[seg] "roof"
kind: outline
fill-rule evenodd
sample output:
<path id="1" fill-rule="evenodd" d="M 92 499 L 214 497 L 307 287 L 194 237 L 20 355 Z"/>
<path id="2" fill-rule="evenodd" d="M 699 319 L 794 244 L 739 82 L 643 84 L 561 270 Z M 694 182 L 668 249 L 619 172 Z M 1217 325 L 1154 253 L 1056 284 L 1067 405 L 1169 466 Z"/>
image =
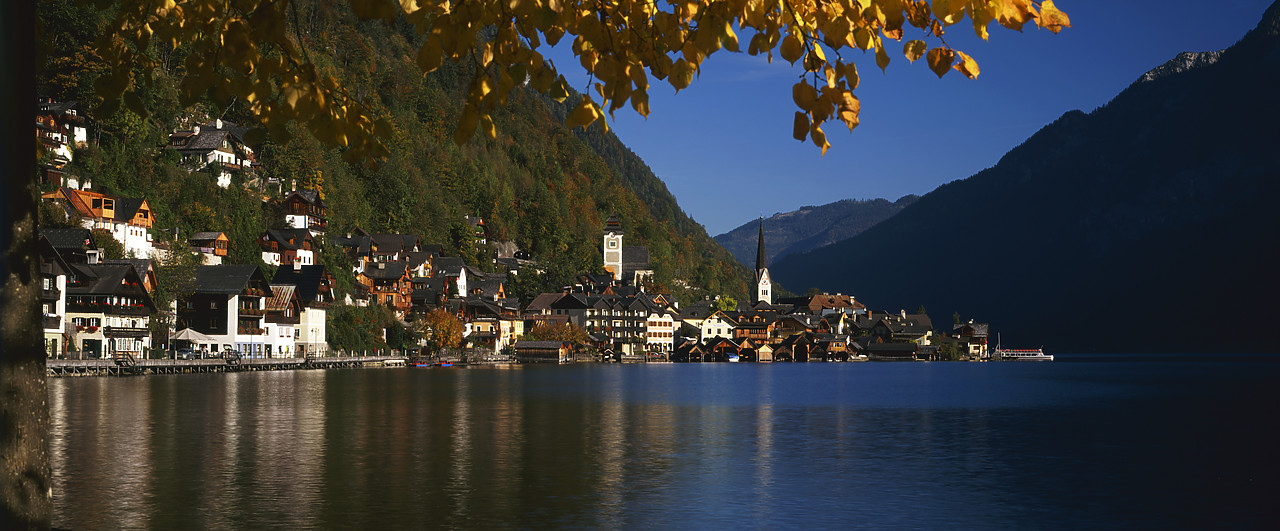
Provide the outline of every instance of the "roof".
<path id="1" fill-rule="evenodd" d="M 284 311 L 288 306 L 290 301 L 294 298 L 296 286 L 284 284 L 270 284 L 271 296 L 265 299 L 265 309 L 272 311 Z"/>
<path id="2" fill-rule="evenodd" d="M 541 293 L 534 298 L 526 307 L 526 311 L 541 311 L 551 309 L 554 303 L 565 295 L 562 293 Z"/>
<path id="3" fill-rule="evenodd" d="M 404 276 L 406 270 L 406 266 L 405 262 L 395 261 L 393 262 L 365 262 L 364 267 L 363 274 L 367 277 L 374 279 L 398 279 Z"/>
<path id="4" fill-rule="evenodd" d="M 297 197 L 307 203 L 317 206 L 322 207 L 326 206 L 318 191 L 314 190 L 305 189 L 303 190 L 291 190 L 289 194 L 286 195 L 282 202 L 288 202 L 292 197 Z"/>
<path id="5" fill-rule="evenodd" d="M 70 264 L 76 278 L 83 282 L 77 286 L 69 286 L 66 292 L 70 295 L 108 295 L 115 294 L 117 289 L 128 276 L 132 273 L 136 280 L 140 280 L 136 275 L 131 265 L 125 264 Z"/>
<path id="6" fill-rule="evenodd" d="M 62 250 L 72 249 L 73 250 L 83 250 L 87 248 L 94 248 L 91 237 L 90 229 L 76 228 L 71 229 L 41 229 L 40 233 L 48 239 L 55 249 Z"/>
<path id="7" fill-rule="evenodd" d="M 271 284 L 285 284 L 295 286 L 298 298 L 304 304 L 314 302 L 321 286 L 327 281 L 325 266 L 321 265 L 305 265 L 297 268 L 289 267 L 277 268 Z"/>
<path id="8" fill-rule="evenodd" d="M 624 246 L 622 250 L 622 265 L 624 274 L 628 274 L 640 270 L 646 270 L 650 269 L 650 256 L 648 246 Z"/>
<path id="9" fill-rule="evenodd" d="M 197 266 L 195 271 L 194 293 L 235 295 L 244 290 L 254 278 L 262 279 L 263 275 L 256 265 L 226 264 L 227 265 Z"/>
<path id="10" fill-rule="evenodd" d="M 189 238 L 190 242 L 212 241 L 224 236 L 225 232 L 195 232 Z"/>
<path id="11" fill-rule="evenodd" d="M 152 268 L 153 264 L 150 259 L 108 259 L 101 262 L 105 264 L 116 265 L 129 265 L 133 267 L 136 274 L 141 278 L 145 278 L 147 274 Z"/>
<path id="12" fill-rule="evenodd" d="M 145 203 L 145 199 L 141 198 L 123 197 L 117 197 L 115 204 L 115 220 L 125 222 L 132 220 L 141 206 Z"/>

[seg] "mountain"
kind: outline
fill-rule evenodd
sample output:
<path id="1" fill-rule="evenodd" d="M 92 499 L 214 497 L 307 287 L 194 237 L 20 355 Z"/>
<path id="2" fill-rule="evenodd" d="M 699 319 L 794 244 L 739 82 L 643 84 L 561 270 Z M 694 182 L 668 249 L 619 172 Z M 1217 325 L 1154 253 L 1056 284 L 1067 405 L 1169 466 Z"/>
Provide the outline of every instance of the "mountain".
<path id="1" fill-rule="evenodd" d="M 1008 346 L 1041 346 L 1052 352 L 1275 352 L 1280 286 L 1280 217 L 1275 210 L 1280 191 L 1280 114 L 1280 4 L 1270 6 L 1258 27 L 1220 54 L 1184 55 L 1142 77 L 1109 103 L 1089 113 L 1070 111 L 1006 154 L 994 167 L 936 189 L 899 213 L 849 240 L 782 259 L 770 267 L 775 279 L 797 291 L 811 286 L 854 294 L 870 307 L 895 310 L 925 305 L 941 324 L 954 314 L 992 323 Z"/>
<path id="2" fill-rule="evenodd" d="M 614 214 L 622 221 L 628 246 L 647 246 L 657 282 L 687 301 L 718 293 L 745 298 L 749 271 L 735 263 L 682 208 L 646 164 L 614 136 L 598 127 L 571 132 L 562 125 L 568 106 L 518 86 L 493 118 L 499 135 L 492 140 L 481 134 L 459 147 L 452 139 L 475 64 L 449 62 L 425 77 L 414 60 L 424 38 L 405 22 L 360 21 L 347 3 L 299 0 L 290 3 L 289 31 L 323 75 L 332 75 L 374 115 L 391 121 L 394 133 L 383 140 L 391 154 L 384 161 L 345 162 L 340 151 L 323 147 L 304 127 L 291 128 L 293 140 L 253 145 L 257 176 L 237 174 L 230 189 L 217 188 L 207 173 L 192 172 L 166 147 L 171 133 L 218 119 L 243 125 L 255 122 L 247 102 L 211 93 L 195 105 L 181 106 L 179 96 L 189 50 L 184 44 L 155 46 L 148 51 L 162 67 L 138 93 L 149 116 L 138 116 L 128 109 L 99 113 L 90 104 L 81 106 L 94 123 L 93 142 L 75 155 L 70 171 L 92 181 L 97 192 L 148 198 L 159 226 L 188 234 L 199 231 L 227 231 L 231 262 L 248 263 L 259 261 L 258 235 L 283 224 L 283 215 L 272 201 L 292 186 L 318 190 L 328 206 L 330 234 L 342 234 L 359 227 L 367 231 L 413 233 L 484 269 L 492 268 L 492 250 L 476 244 L 467 216 L 483 217 L 486 239 L 512 241 L 539 261 L 548 273 L 519 291 L 557 290 L 576 274 L 601 271 L 601 235 L 605 220 Z M 105 70 L 91 48 L 106 21 L 105 14 L 73 0 L 49 0 L 38 4 L 40 56 L 46 58 L 35 73 L 38 92 L 61 101 L 91 101 L 93 82 Z"/>
<path id="3" fill-rule="evenodd" d="M 804 252 L 849 238 L 890 217 L 917 200 L 920 196 L 908 195 L 893 202 L 884 199 L 862 200 L 847 199 L 819 206 L 806 206 L 794 211 L 775 214 L 764 220 L 766 253 L 769 263 L 787 255 Z M 749 268 L 755 267 L 759 231 L 758 221 L 753 220 L 723 234 L 714 237 L 715 241 L 730 252 L 740 263 Z"/>

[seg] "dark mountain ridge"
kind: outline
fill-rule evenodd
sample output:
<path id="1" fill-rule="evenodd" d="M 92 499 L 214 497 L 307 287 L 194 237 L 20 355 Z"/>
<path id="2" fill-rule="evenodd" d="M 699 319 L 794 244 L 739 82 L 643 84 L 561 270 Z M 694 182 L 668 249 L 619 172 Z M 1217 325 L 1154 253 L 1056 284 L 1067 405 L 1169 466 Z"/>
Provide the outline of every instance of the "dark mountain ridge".
<path id="1" fill-rule="evenodd" d="M 922 303 L 940 317 L 953 314 L 991 322 L 1009 345 L 1044 346 L 1054 351 L 1165 352 L 1278 351 L 1267 331 L 1275 328 L 1278 314 L 1271 302 L 1280 296 L 1280 218 L 1273 210 L 1280 188 L 1280 105 L 1273 92 L 1280 83 L 1280 8 L 1272 4 L 1256 29 L 1212 60 L 1187 61 L 1184 55 L 1158 68 L 1091 113 L 1069 111 L 1005 155 L 997 165 L 966 179 L 943 185 L 897 215 L 848 240 L 778 261 L 771 269 L 776 280 L 794 289 L 817 288 L 853 293 L 870 307 L 913 308 Z"/>
<path id="2" fill-rule="evenodd" d="M 847 199 L 818 206 L 804 206 L 794 211 L 774 214 L 764 220 L 764 227 L 767 259 L 770 263 L 787 255 L 805 252 L 849 238 L 890 217 L 920 198 L 915 195 L 906 195 L 895 201 L 883 199 L 859 200 Z M 746 267 L 754 268 L 759 230 L 758 220 L 752 220 L 728 232 L 714 237 L 715 241 L 728 250 Z"/>

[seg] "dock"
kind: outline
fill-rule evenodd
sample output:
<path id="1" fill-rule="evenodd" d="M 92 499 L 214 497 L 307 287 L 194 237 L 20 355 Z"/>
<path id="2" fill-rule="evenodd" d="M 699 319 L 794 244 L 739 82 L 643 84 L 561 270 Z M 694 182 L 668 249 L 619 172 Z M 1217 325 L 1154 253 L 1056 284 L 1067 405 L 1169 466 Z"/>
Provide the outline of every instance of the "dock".
<path id="1" fill-rule="evenodd" d="M 177 360 L 171 359 L 135 359 L 131 356 L 117 356 L 111 359 L 80 360 L 46 359 L 46 374 L 51 377 L 90 376 L 121 376 L 155 374 L 176 374 L 291 370 L 330 369 L 387 366 L 404 367 L 406 356 L 317 357 L 309 358 L 266 358 Z"/>

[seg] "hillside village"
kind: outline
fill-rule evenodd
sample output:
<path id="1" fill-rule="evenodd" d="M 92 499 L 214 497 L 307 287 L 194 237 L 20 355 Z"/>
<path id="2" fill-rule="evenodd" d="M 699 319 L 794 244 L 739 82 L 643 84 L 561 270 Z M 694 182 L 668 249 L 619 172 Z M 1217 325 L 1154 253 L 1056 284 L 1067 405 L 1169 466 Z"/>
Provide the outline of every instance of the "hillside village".
<path id="1" fill-rule="evenodd" d="M 219 186 L 274 191 L 260 196 L 285 212 L 284 225 L 260 233 L 260 263 L 229 263 L 227 233 L 216 226 L 187 235 L 169 235 L 145 197 L 121 197 L 98 192 L 88 180 L 67 172 L 74 147 L 88 142 L 88 120 L 71 104 L 43 101 L 36 118 L 37 136 L 45 152 L 41 165 L 44 209 L 64 218 L 63 227 L 41 229 L 40 247 L 45 347 L 49 358 L 174 357 L 179 346 L 210 356 L 234 355 L 269 358 L 317 357 L 341 353 L 331 342 L 333 327 L 345 325 L 335 313 L 344 308 L 385 307 L 395 318 L 373 339 L 378 348 L 395 348 L 426 356 L 467 353 L 474 360 L 567 361 L 578 359 L 609 361 L 845 361 L 875 359 L 980 359 L 988 356 L 988 325 L 966 321 L 940 331 L 925 313 L 872 311 L 849 294 L 816 294 L 778 299 L 765 261 L 762 223 L 750 304 L 718 296 L 683 305 L 651 282 L 654 272 L 647 246 L 625 245 L 626 229 L 617 217 L 610 217 L 601 229 L 600 243 L 603 271 L 584 271 L 559 291 L 521 298 L 510 290 L 524 272 L 537 272 L 541 266 L 510 242 L 490 242 L 483 218 L 466 216 L 475 244 L 493 249 L 489 273 L 414 234 L 374 233 L 357 228 L 345 234 L 331 234 L 326 216 L 330 205 L 321 192 L 258 178 L 254 149 L 244 142 L 245 128 L 219 120 L 171 133 L 168 146 L 192 172 L 206 175 Z M 181 277 L 182 288 L 163 305 L 157 293 L 159 269 L 172 267 Z M 347 264 L 350 270 L 336 270 L 325 263 Z M 338 277 L 355 279 L 345 287 Z"/>

